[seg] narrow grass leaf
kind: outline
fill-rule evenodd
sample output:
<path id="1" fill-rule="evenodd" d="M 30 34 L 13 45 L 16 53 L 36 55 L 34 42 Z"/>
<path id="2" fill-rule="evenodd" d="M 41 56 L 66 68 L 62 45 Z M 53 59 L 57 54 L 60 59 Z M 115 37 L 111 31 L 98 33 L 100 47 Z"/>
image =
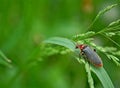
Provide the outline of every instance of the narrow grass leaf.
<path id="1" fill-rule="evenodd" d="M 90 88 L 94 88 L 94 82 L 92 77 L 91 74 L 90 66 L 88 62 L 86 63 L 85 64 L 85 68 L 88 75 L 87 74 L 88 78 L 88 82 L 90 86 Z"/>
<path id="2" fill-rule="evenodd" d="M 12 61 L 6 57 L 2 51 L 0 51 L 0 56 L 1 58 L 0 63 L 8 66 L 11 67 L 11 64 L 10 64 Z"/>
<path id="3" fill-rule="evenodd" d="M 0 55 L 6 62 L 11 63 L 11 60 L 6 57 L 3 53 L 4 52 L 0 51 Z"/>
<path id="4" fill-rule="evenodd" d="M 103 67 L 99 68 L 94 68 L 96 67 L 91 66 L 91 70 L 95 73 L 101 82 L 104 88 L 114 88 L 114 86 L 110 78 L 107 73 Z"/>
<path id="5" fill-rule="evenodd" d="M 75 49 L 75 44 L 70 40 L 66 38 L 54 37 L 52 38 L 51 38 L 42 42 L 47 43 L 48 43 L 60 45 L 70 49 L 72 51 L 76 50 Z"/>

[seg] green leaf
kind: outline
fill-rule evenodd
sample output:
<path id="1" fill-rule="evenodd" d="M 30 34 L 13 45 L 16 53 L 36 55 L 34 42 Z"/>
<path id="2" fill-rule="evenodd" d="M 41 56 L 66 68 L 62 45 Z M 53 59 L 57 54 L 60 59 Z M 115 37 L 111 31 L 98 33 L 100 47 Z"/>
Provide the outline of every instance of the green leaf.
<path id="1" fill-rule="evenodd" d="M 70 40 L 66 38 L 54 37 L 52 38 L 51 38 L 42 42 L 47 43 L 48 43 L 60 45 L 70 49 L 72 51 L 76 50 L 75 49 L 75 44 Z"/>
<path id="2" fill-rule="evenodd" d="M 99 68 L 94 68 L 96 67 L 91 66 L 91 70 L 95 73 L 101 82 L 104 88 L 114 88 L 114 86 L 110 78 L 107 73 L 103 67 Z"/>
<path id="3" fill-rule="evenodd" d="M 94 82 L 92 77 L 91 74 L 90 66 L 88 62 L 85 64 L 85 68 L 88 75 L 88 82 L 90 86 L 90 88 L 94 88 Z"/>
<path id="4" fill-rule="evenodd" d="M 94 66 L 91 66 L 91 70 L 95 73 L 101 82 L 104 88 L 114 88 L 114 87 L 111 80 L 109 76 L 103 67 L 99 68 L 95 68 Z M 75 51 L 75 47 L 74 43 L 70 40 L 65 38 L 55 37 L 54 38 L 50 38 L 50 39 L 44 41 L 44 43 L 48 43 L 60 45 L 70 49 L 70 50 Z M 91 85 L 93 84 L 91 80 L 91 82 L 90 86 Z M 79 63 L 80 63 L 79 59 L 77 59 Z M 90 80 L 89 78 L 90 81 L 91 79 L 91 78 L 89 75 Z"/>
<path id="5" fill-rule="evenodd" d="M 6 57 L 2 51 L 0 51 L 0 56 L 1 58 L 0 63 L 8 66 L 11 67 L 11 64 L 10 64 L 12 61 Z"/>

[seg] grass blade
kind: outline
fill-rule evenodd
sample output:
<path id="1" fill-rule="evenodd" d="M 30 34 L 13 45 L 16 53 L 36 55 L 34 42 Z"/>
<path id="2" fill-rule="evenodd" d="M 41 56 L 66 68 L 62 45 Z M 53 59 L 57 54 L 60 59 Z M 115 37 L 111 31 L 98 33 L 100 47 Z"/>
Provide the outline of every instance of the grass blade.
<path id="1" fill-rule="evenodd" d="M 90 65 L 87 63 L 85 63 L 85 68 L 88 75 L 87 74 L 88 78 L 88 82 L 90 86 L 90 88 L 94 88 L 94 83 L 93 79 L 91 75 Z"/>
<path id="2" fill-rule="evenodd" d="M 70 49 L 72 51 L 76 50 L 75 49 L 75 44 L 70 40 L 66 38 L 54 37 L 52 38 L 51 38 L 42 42 L 47 43 L 48 43 L 60 45 Z"/>
<path id="3" fill-rule="evenodd" d="M 91 66 L 91 70 L 95 73 L 101 82 L 104 88 L 114 88 L 114 86 L 110 78 L 107 73 L 103 67 L 99 68 L 94 68 L 96 67 Z"/>
<path id="4" fill-rule="evenodd" d="M 0 51 L 0 55 L 6 62 L 11 63 L 11 60 L 6 57 L 3 53 L 4 52 Z"/>
<path id="5" fill-rule="evenodd" d="M 0 61 L 2 62 L 0 63 L 6 65 L 10 67 L 12 66 L 10 64 L 12 61 L 6 57 L 2 51 L 0 51 L 0 53 L 1 59 L 4 59 Z"/>
<path id="6" fill-rule="evenodd" d="M 104 88 L 114 88 L 114 87 L 111 80 L 109 76 L 103 67 L 99 68 L 95 68 L 94 66 L 91 66 L 91 70 L 95 73 L 101 82 Z M 44 41 L 44 43 L 48 43 L 60 45 L 70 49 L 70 50 L 74 51 L 75 50 L 75 46 L 73 42 L 70 40 L 65 38 L 55 37 L 54 38 L 50 38 L 50 39 Z M 92 88 L 93 82 L 93 80 L 89 82 L 91 87 Z M 89 73 L 88 76 L 90 79 L 87 81 L 91 80 L 91 77 Z M 78 62 L 80 63 L 79 60 Z"/>

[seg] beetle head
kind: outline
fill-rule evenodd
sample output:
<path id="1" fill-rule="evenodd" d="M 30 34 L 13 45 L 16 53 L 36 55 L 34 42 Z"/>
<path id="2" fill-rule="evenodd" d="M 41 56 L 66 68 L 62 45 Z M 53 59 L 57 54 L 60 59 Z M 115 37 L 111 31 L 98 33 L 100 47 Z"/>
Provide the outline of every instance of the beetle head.
<path id="1" fill-rule="evenodd" d="M 76 50 L 78 47 L 81 51 L 82 50 L 87 46 L 83 44 L 80 45 L 76 45 Z"/>

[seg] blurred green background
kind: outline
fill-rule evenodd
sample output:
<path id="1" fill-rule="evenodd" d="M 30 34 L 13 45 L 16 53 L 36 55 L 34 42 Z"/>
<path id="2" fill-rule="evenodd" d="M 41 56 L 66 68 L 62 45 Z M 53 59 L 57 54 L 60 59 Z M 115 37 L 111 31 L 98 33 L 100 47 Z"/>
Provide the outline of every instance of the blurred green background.
<path id="1" fill-rule="evenodd" d="M 97 14 L 101 10 L 107 6 L 118 2 L 118 0 L 61 0 L 0 0 L 0 49 L 8 58 L 12 60 L 11 64 L 4 63 L 2 57 L 0 57 L 0 88 L 89 88 L 89 85 L 87 81 L 87 73 L 85 72 L 84 65 L 77 62 L 70 54 L 64 55 L 55 54 L 55 55 L 44 56 L 44 49 L 40 50 L 38 49 L 43 45 L 38 45 L 44 40 L 50 37 L 54 37 L 55 36 L 71 38 L 74 35 L 88 31 L 86 30 Z M 109 23 L 119 18 L 120 18 L 120 6 L 114 8 L 102 16 L 98 21 L 92 31 L 98 31 L 105 27 Z M 106 58 L 102 58 L 103 60 L 104 66 L 110 76 L 112 81 L 116 88 L 120 88 L 120 68 L 118 67 Z M 99 36 L 95 38 L 95 43 L 99 45 L 110 46 L 116 46 L 111 42 Z M 95 88 L 102 88 L 100 82 L 96 76 L 92 73 L 95 83 Z M 120 44 L 120 39 L 117 37 L 112 38 Z M 48 53 L 51 52 L 48 48 Z M 30 60 L 32 62 L 29 64 L 28 64 Z"/>

